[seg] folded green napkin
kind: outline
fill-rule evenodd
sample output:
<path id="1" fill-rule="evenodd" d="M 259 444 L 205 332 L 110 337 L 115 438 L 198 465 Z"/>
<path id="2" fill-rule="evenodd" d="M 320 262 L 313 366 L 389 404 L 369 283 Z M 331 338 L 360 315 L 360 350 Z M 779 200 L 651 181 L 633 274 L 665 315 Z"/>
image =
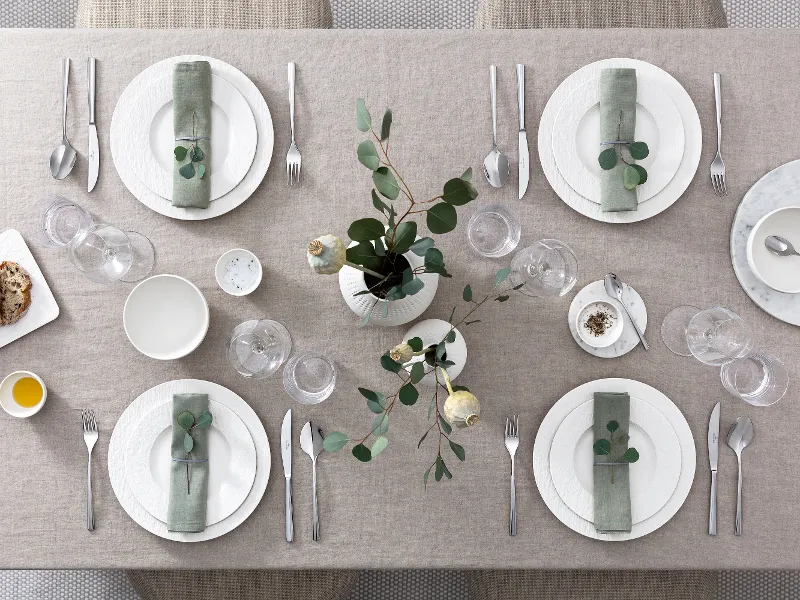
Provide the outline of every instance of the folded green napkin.
<path id="1" fill-rule="evenodd" d="M 637 86 L 636 69 L 621 68 L 617 69 L 602 69 L 600 77 L 600 142 L 614 141 L 618 139 L 625 141 L 634 141 L 636 120 L 636 108 Z M 628 190 L 623 186 L 623 171 L 626 165 L 620 161 L 612 170 L 603 170 L 601 176 L 601 207 L 603 212 L 632 211 L 636 210 L 638 205 L 636 189 Z M 617 145 L 617 149 L 628 163 L 633 161 L 626 147 Z M 621 127 L 620 126 L 620 112 L 622 112 Z M 601 146 L 600 151 L 609 147 Z"/>
<path id="2" fill-rule="evenodd" d="M 594 484 L 594 522 L 596 530 L 601 533 L 630 532 L 632 527 L 629 479 L 629 465 L 613 465 L 613 484 L 612 480 L 612 466 L 593 466 Z M 613 441 L 629 434 L 630 399 L 628 393 L 605 393 L 599 392 L 594 394 L 594 415 L 593 430 L 595 442 L 601 439 L 609 440 L 612 434 L 608 428 L 608 423 L 615 420 L 619 427 L 613 432 Z M 614 443 L 612 457 L 594 454 L 594 463 L 615 461 L 620 462 L 620 458 L 628 447 L 627 440 L 624 444 Z"/>
<path id="3" fill-rule="evenodd" d="M 171 466 L 167 529 L 174 532 L 202 532 L 206 525 L 207 492 L 209 468 L 208 457 L 208 428 L 194 427 L 191 436 L 195 442 L 191 452 L 187 455 L 184 449 L 184 439 L 187 431 L 176 422 L 177 416 L 184 411 L 192 413 L 196 420 L 203 412 L 208 410 L 209 403 L 207 394 L 196 394 L 187 393 L 173 395 L 171 455 L 173 459 L 183 460 L 206 461 L 186 463 L 173 460 Z M 187 464 L 190 482 L 187 491 Z"/>
<path id="4" fill-rule="evenodd" d="M 174 160 L 172 205 L 177 207 L 208 208 L 210 201 L 210 174 L 207 169 L 210 164 L 211 107 L 211 65 L 205 61 L 179 63 L 175 66 L 173 80 L 174 128 L 175 146 L 182 146 L 188 150 L 195 145 L 203 152 L 202 161 L 191 162 L 191 150 L 182 161 Z M 190 163 L 194 165 L 195 175 L 188 179 L 180 173 L 180 169 Z M 201 178 L 199 171 L 201 164 L 206 171 Z M 198 138 L 206 138 L 198 140 L 178 138 Z"/>

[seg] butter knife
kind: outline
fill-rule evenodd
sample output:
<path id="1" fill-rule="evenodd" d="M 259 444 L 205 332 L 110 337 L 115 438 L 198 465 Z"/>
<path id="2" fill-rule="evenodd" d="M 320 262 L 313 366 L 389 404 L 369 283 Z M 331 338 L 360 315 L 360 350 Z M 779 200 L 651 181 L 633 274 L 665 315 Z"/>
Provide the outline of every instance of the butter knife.
<path id="1" fill-rule="evenodd" d="M 718 460 L 719 438 L 721 403 L 717 401 L 711 413 L 708 430 L 708 446 L 709 462 L 711 473 L 710 504 L 709 515 L 709 535 L 717 535 L 717 470 Z"/>
<path id="2" fill-rule="evenodd" d="M 285 481 L 285 533 L 287 542 L 293 541 L 293 518 L 292 495 L 291 470 L 292 470 L 291 459 L 292 455 L 291 446 L 291 430 L 292 412 L 290 408 L 285 415 L 281 430 L 281 451 Z"/>
<path id="3" fill-rule="evenodd" d="M 524 110 L 525 106 L 525 68 L 523 64 L 517 64 L 517 87 L 518 101 L 519 123 L 519 158 L 518 162 L 519 176 L 519 200 L 525 195 L 529 181 L 529 153 L 525 122 Z"/>
<path id="4" fill-rule="evenodd" d="M 97 131 L 95 121 L 95 67 L 96 63 L 95 58 L 89 57 L 87 64 L 88 94 L 89 115 L 88 136 L 88 193 L 93 190 L 97 182 L 99 171 L 99 148 Z"/>

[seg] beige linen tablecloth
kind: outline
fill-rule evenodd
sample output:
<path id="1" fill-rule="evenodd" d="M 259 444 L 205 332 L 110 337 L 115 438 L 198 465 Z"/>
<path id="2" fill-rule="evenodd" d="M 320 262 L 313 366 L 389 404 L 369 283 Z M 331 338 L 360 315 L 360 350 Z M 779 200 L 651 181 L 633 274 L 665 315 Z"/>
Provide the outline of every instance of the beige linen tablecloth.
<path id="1" fill-rule="evenodd" d="M 800 126 L 796 108 L 800 79 L 800 31 L 527 31 L 509 32 L 327 31 L 280 32 L 4 31 L 0 37 L 0 223 L 20 230 L 28 241 L 62 309 L 58 320 L 0 350 L 0 376 L 19 368 L 38 372 L 50 388 L 46 406 L 35 418 L 19 421 L 0 413 L 0 568 L 268 568 L 445 567 L 472 568 L 796 568 L 800 566 L 800 481 L 796 459 L 800 418 L 800 329 L 775 320 L 752 304 L 737 283 L 729 259 L 729 231 L 736 206 L 749 186 L 770 169 L 798 157 Z M 388 451 L 366 466 L 346 454 L 323 454 L 319 466 L 322 542 L 311 542 L 310 461 L 294 446 L 295 543 L 284 543 L 284 490 L 278 443 L 282 415 L 292 407 L 296 438 L 303 423 L 311 417 L 327 431 L 363 432 L 371 419 L 357 385 L 386 390 L 396 382 L 378 366 L 377 356 L 401 340 L 404 329 L 363 328 L 341 298 L 336 279 L 313 275 L 305 262 L 305 244 L 320 233 L 344 234 L 352 219 L 372 215 L 369 174 L 356 159 L 355 98 L 364 96 L 376 119 L 387 105 L 394 110 L 391 151 L 408 184 L 421 195 L 438 193 L 443 182 L 471 165 L 476 172 L 490 147 L 488 64 L 499 65 L 499 145 L 515 160 L 517 122 L 514 63 L 527 64 L 528 129 L 532 155 L 531 187 L 519 202 L 514 174 L 505 189 L 493 190 L 476 175 L 480 198 L 461 212 L 457 231 L 439 239 L 452 279 L 442 281 L 428 317 L 446 318 L 466 282 L 477 292 L 492 285 L 492 274 L 509 261 L 476 258 L 467 246 L 464 228 L 469 215 L 481 204 L 500 201 L 520 215 L 524 245 L 546 236 L 567 241 L 578 255 L 581 287 L 612 270 L 636 287 L 648 306 L 650 353 L 639 349 L 615 361 L 590 357 L 573 342 L 566 323 L 569 299 L 557 302 L 520 298 L 487 307 L 480 323 L 466 329 L 470 360 L 459 379 L 482 399 L 482 423 L 455 439 L 466 448 L 467 463 L 448 460 L 454 479 L 422 490 L 422 473 L 433 457 L 430 445 L 415 446 L 426 425 L 427 403 L 393 412 Z M 549 94 L 568 74 L 596 59 L 618 56 L 643 59 L 668 70 L 683 84 L 696 103 L 704 128 L 701 168 L 684 196 L 663 214 L 643 222 L 621 226 L 593 222 L 569 209 L 545 183 L 536 148 L 537 122 Z M 109 126 L 115 102 L 129 81 L 147 66 L 170 55 L 206 54 L 234 64 L 252 78 L 270 105 L 276 132 L 273 165 L 255 194 L 234 212 L 207 222 L 176 221 L 150 211 L 130 195 L 115 172 L 109 149 Z M 530 467 L 535 430 L 554 401 L 578 384 L 608 376 L 636 378 L 665 392 L 685 414 L 697 443 L 697 475 L 685 505 L 669 523 L 649 536 L 627 543 L 603 543 L 583 538 L 560 523 L 540 500 Z M 106 465 L 109 436 L 121 412 L 139 394 L 162 381 L 193 377 L 210 379 L 241 394 L 262 418 L 272 443 L 272 475 L 264 500 L 251 517 L 232 533 L 200 545 L 167 542 L 140 529 L 120 508 L 109 483 Z M 80 202 L 101 219 L 147 234 L 156 246 L 158 272 L 186 276 L 202 289 L 211 307 L 211 326 L 204 344 L 186 359 L 164 363 L 141 356 L 126 340 L 120 317 L 129 286 L 93 284 L 72 268 L 65 256 L 34 247 L 37 199 L 54 192 Z M 791 390 L 777 406 L 757 410 L 725 395 L 717 370 L 671 354 L 658 339 L 661 320 L 672 307 L 724 305 L 741 314 L 756 330 L 756 346 L 783 358 L 791 372 Z M 236 323 L 267 314 L 289 327 L 296 351 L 321 350 L 340 367 L 336 391 L 323 405 L 297 406 L 283 391 L 280 377 L 258 382 L 241 379 L 224 359 L 224 343 Z M 734 453 L 720 448 L 719 536 L 707 536 L 708 475 L 705 438 L 709 411 L 716 400 L 723 400 L 723 432 L 737 415 L 751 415 L 758 435 L 745 454 L 745 536 L 733 537 L 736 478 Z M 213 267 L 218 257 L 233 246 L 252 249 L 264 263 L 264 283 L 251 297 L 231 298 L 216 286 Z M 48 157 L 61 134 L 60 57 L 73 58 L 68 132 L 80 155 L 74 172 L 62 183 L 49 176 Z M 97 120 L 102 158 L 99 183 L 92 194 L 85 193 L 87 108 L 84 66 L 88 54 L 97 58 Z M 712 71 L 723 73 L 725 144 L 729 196 L 713 195 L 706 173 L 715 149 Z M 78 408 L 96 409 L 101 437 L 95 452 L 95 532 L 85 531 L 85 451 Z M 284 159 L 289 140 L 286 62 L 297 62 L 297 139 L 303 154 L 303 184 L 286 187 Z M 506 414 L 520 414 L 521 442 L 517 457 L 519 536 L 507 536 L 509 460 L 501 438 Z"/>

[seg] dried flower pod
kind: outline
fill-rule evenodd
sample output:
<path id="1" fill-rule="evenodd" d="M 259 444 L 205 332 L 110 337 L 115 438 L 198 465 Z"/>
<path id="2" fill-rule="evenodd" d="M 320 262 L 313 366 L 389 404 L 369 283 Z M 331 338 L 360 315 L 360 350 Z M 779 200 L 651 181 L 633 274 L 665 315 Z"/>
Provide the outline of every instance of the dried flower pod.
<path id="1" fill-rule="evenodd" d="M 465 390 L 457 391 L 453 391 L 449 377 L 446 371 L 440 368 L 449 392 L 449 395 L 444 404 L 443 409 L 445 419 L 452 425 L 459 428 L 471 427 L 479 422 L 480 405 L 476 396 Z"/>
<path id="2" fill-rule="evenodd" d="M 314 271 L 319 274 L 337 274 L 346 263 L 346 249 L 341 239 L 333 235 L 324 235 L 312 241 L 307 248 L 307 257 L 309 264 Z"/>
<path id="3" fill-rule="evenodd" d="M 409 344 L 403 342 L 402 344 L 396 345 L 389 353 L 390 358 L 394 361 L 403 364 L 409 362 L 414 356 L 414 351 Z"/>

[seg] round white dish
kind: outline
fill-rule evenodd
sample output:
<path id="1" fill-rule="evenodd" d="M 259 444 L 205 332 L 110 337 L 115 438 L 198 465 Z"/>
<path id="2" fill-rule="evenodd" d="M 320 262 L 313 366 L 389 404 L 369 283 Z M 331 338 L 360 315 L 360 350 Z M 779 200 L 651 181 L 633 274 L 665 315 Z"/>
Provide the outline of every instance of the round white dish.
<path id="1" fill-rule="evenodd" d="M 156 80 L 140 93 L 130 106 L 127 119 L 123 126 L 126 152 L 135 174 L 151 190 L 169 202 L 172 198 L 173 180 L 174 148 L 180 144 L 187 146 L 192 142 L 176 142 L 173 127 L 173 76 L 169 75 Z M 228 193 L 240 183 L 251 167 L 257 149 L 258 133 L 252 111 L 241 93 L 231 84 L 221 77 L 212 74 L 211 140 L 210 163 L 206 163 L 207 169 L 206 175 L 211 178 L 211 201 L 216 200 Z"/>
<path id="2" fill-rule="evenodd" d="M 130 404 L 120 417 L 111 435 L 108 454 L 108 465 L 110 480 L 115 494 L 122 507 L 135 522 L 148 531 L 162 538 L 183 542 L 197 542 L 213 539 L 231 531 L 247 519 L 259 504 L 266 490 L 270 472 L 271 458 L 269 444 L 265 429 L 253 409 L 240 397 L 231 391 L 215 383 L 201 380 L 185 379 L 162 383 L 146 391 Z M 208 527 L 201 533 L 168 532 L 166 523 L 157 519 L 139 504 L 130 488 L 130 483 L 127 479 L 125 465 L 125 452 L 137 423 L 148 413 L 176 393 L 206 393 L 210 398 L 232 410 L 246 425 L 255 444 L 257 459 L 256 479 L 244 503 L 229 517 Z"/>
<path id="3" fill-rule="evenodd" d="M 552 146 L 556 163 L 561 174 L 570 186 L 578 193 L 597 204 L 601 203 L 600 178 L 602 171 L 597 158 L 601 150 L 599 133 L 600 119 L 599 77 L 584 83 L 565 100 L 558 113 L 553 131 Z M 636 188 L 639 203 L 645 202 L 664 189 L 677 172 L 683 156 L 685 143 L 683 121 L 672 99 L 656 84 L 644 76 L 637 76 L 636 141 L 646 141 L 650 152 L 647 158 L 635 162 L 648 170 L 647 182 Z"/>
<path id="4" fill-rule="evenodd" d="M 674 430 L 663 414 L 651 405 L 635 397 L 630 397 L 630 409 L 629 446 L 637 449 L 640 457 L 638 461 L 629 465 L 630 475 L 631 515 L 633 524 L 639 523 L 651 517 L 664 507 L 676 489 L 681 471 L 681 457 L 680 444 Z M 592 446 L 595 440 L 593 433 L 594 400 L 589 400 L 572 411 L 559 426 L 553 439 L 549 456 L 551 477 L 555 487 L 564 503 L 574 512 L 587 521 L 594 523 L 593 462 L 595 458 Z"/>
<path id="5" fill-rule="evenodd" d="M 110 145 L 115 166 L 124 184 L 137 200 L 160 214 L 173 218 L 185 220 L 199 220 L 212 218 L 226 213 L 236 208 L 249 198 L 264 178 L 270 163 L 274 141 L 274 133 L 271 115 L 263 96 L 255 85 L 245 74 L 225 62 L 209 57 L 194 55 L 185 55 L 168 58 L 148 67 L 133 79 L 122 93 L 114 110 L 110 131 Z M 151 83 L 171 74 L 177 62 L 205 60 L 210 63 L 213 75 L 223 78 L 230 83 L 244 96 L 256 121 L 258 142 L 254 162 L 242 181 L 229 193 L 213 202 L 205 209 L 175 207 L 147 187 L 134 173 L 130 159 L 125 150 L 125 138 L 124 127 L 127 122 L 129 110 L 137 95 Z"/>
<path id="6" fill-rule="evenodd" d="M 569 528 L 587 537 L 605 541 L 624 541 L 644 536 L 665 524 L 676 514 L 688 496 L 694 477 L 696 465 L 696 451 L 691 431 L 683 415 L 671 400 L 658 390 L 638 381 L 618 378 L 609 378 L 588 382 L 570 391 L 555 403 L 543 420 L 536 435 L 533 451 L 533 467 L 536 484 L 542 498 L 553 514 Z M 633 525 L 631 533 L 598 533 L 593 524 L 575 513 L 564 503 L 555 487 L 550 473 L 549 456 L 554 436 L 559 426 L 570 412 L 593 397 L 593 392 L 625 392 L 652 405 L 666 417 L 679 439 L 681 451 L 681 472 L 677 487 L 665 506 L 650 518 Z"/>
<path id="7" fill-rule="evenodd" d="M 699 116 L 692 100 L 681 84 L 671 75 L 654 65 L 634 59 L 614 58 L 601 60 L 585 66 L 566 78 L 553 93 L 545 106 L 539 126 L 538 139 L 539 157 L 546 177 L 551 186 L 566 204 L 581 214 L 595 220 L 611 223 L 623 223 L 636 222 L 652 217 L 667 209 L 681 196 L 691 182 L 698 168 L 702 146 L 702 132 Z M 573 190 L 560 173 L 553 154 L 552 139 L 555 120 L 559 110 L 566 99 L 573 91 L 586 82 L 600 76 L 600 71 L 605 68 L 636 68 L 638 75 L 648 78 L 659 86 L 673 101 L 681 115 L 685 134 L 685 150 L 677 173 L 661 192 L 648 201 L 641 203 L 636 211 L 603 213 L 600 206 Z"/>
<path id="8" fill-rule="evenodd" d="M 39 412 L 46 402 L 47 394 L 47 388 L 44 382 L 39 376 L 32 372 L 26 371 L 15 371 L 6 376 L 0 383 L 0 405 L 9 415 L 19 418 L 26 418 L 34 415 Z M 15 384 L 21 379 L 28 377 L 35 379 L 42 387 L 42 398 L 35 406 L 28 408 L 19 405 L 13 398 L 12 391 Z"/>
<path id="9" fill-rule="evenodd" d="M 123 325 L 129 340 L 137 350 L 146 356 L 160 360 L 171 360 L 183 357 L 191 353 L 202 343 L 209 326 L 209 310 L 208 305 L 202 293 L 193 283 L 179 276 L 164 274 L 151 277 L 141 282 L 130 293 L 123 308 Z"/>
<path id="10" fill-rule="evenodd" d="M 581 340 L 586 344 L 594 348 L 605 348 L 615 343 L 620 337 L 625 326 L 621 309 L 616 305 L 611 303 L 609 297 L 609 301 L 603 300 L 596 300 L 586 305 L 578 311 L 575 324 L 576 331 Z M 594 336 L 586 326 L 588 319 L 600 310 L 609 316 L 611 323 L 609 327 L 600 335 Z"/>
<path id="11" fill-rule="evenodd" d="M 447 335 L 451 328 L 451 323 L 438 319 L 427 319 L 412 326 L 403 337 L 404 342 L 418 336 L 423 342 L 423 348 L 438 344 Z M 467 356 L 467 345 L 461 332 L 455 329 L 456 339 L 452 342 L 446 342 L 446 360 L 456 363 L 446 370 L 452 382 L 458 377 L 466 364 Z M 423 378 L 420 383 L 432 386 L 436 384 L 436 379 L 431 370 Z M 421 356 L 414 357 L 407 368 L 409 372 L 412 365 L 417 362 L 424 362 L 425 358 Z"/>
<path id="12" fill-rule="evenodd" d="M 787 206 L 775 210 L 763 216 L 753 228 L 747 243 L 747 258 L 748 264 L 753 272 L 764 284 L 777 291 L 789 294 L 800 294 L 800 256 L 778 256 L 769 251 L 765 245 L 766 238 L 773 235 L 777 235 L 791 242 L 796 249 L 800 247 L 800 206 Z"/>
<path id="13" fill-rule="evenodd" d="M 603 280 L 599 280 L 591 283 L 580 290 L 573 299 L 568 314 L 568 326 L 575 342 L 585 351 L 595 356 L 603 358 L 615 358 L 623 355 L 634 349 L 641 342 L 635 330 L 618 300 L 610 297 L 606 293 Z M 577 320 L 579 314 L 584 307 L 597 301 L 608 302 L 622 312 L 622 329 L 619 339 L 611 345 L 604 347 L 594 347 L 585 342 L 578 333 Z M 624 298 L 633 317 L 644 333 L 648 322 L 646 307 L 642 298 L 634 288 L 624 283 Z"/>
<path id="14" fill-rule="evenodd" d="M 209 398 L 209 410 L 214 417 L 208 434 L 209 469 L 206 525 L 212 525 L 221 521 L 235 512 L 248 496 L 256 476 L 256 451 L 252 437 L 242 421 L 230 408 Z M 172 427 L 177 425 L 172 422 L 172 401 L 167 401 L 152 410 L 140 420 L 128 442 L 125 454 L 126 477 L 137 500 L 151 515 L 166 523 L 168 518 L 168 507 L 170 488 Z"/>
<path id="15" fill-rule="evenodd" d="M 233 249 L 224 253 L 218 260 L 215 267 L 215 278 L 221 289 L 232 296 L 245 296 L 256 290 L 260 284 L 263 274 L 262 266 L 256 255 L 246 249 Z"/>

